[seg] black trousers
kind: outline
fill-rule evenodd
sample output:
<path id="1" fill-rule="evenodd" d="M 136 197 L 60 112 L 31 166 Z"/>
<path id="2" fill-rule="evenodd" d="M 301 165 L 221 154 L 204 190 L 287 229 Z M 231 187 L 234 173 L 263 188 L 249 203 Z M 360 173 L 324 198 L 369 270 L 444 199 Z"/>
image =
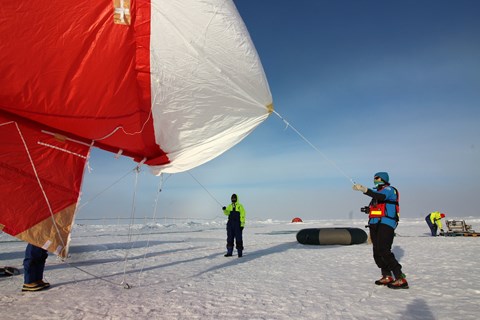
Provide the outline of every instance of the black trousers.
<path id="1" fill-rule="evenodd" d="M 436 223 L 432 223 L 430 219 L 430 214 L 425 217 L 425 220 L 430 229 L 431 233 L 432 236 L 436 236 L 438 228 Z"/>
<path id="2" fill-rule="evenodd" d="M 391 250 L 393 242 L 394 234 L 394 229 L 389 226 L 384 224 L 379 223 L 377 224 L 369 225 L 370 230 L 370 234 L 373 246 L 373 256 L 376 264 L 381 270 L 383 276 L 388 276 L 393 274 L 397 280 L 402 274 L 402 266 L 399 264 Z"/>
<path id="3" fill-rule="evenodd" d="M 43 279 L 43 275 L 46 261 L 48 255 L 47 251 L 39 247 L 35 246 L 29 243 L 26 248 L 24 262 L 23 260 L 24 270 L 24 283 L 32 283 Z"/>
<path id="4" fill-rule="evenodd" d="M 237 251 L 238 250 L 243 250 L 243 240 L 242 229 L 240 226 L 240 221 L 235 221 L 229 220 L 227 223 L 227 246 L 226 246 L 229 251 L 232 251 L 234 246 L 234 241 L 235 239 Z"/>

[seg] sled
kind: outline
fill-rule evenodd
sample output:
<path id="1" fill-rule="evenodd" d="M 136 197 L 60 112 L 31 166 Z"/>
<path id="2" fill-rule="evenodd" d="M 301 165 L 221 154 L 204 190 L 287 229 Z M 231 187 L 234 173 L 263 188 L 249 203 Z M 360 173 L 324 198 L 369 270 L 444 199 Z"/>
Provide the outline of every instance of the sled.
<path id="1" fill-rule="evenodd" d="M 473 230 L 471 225 L 467 225 L 465 221 L 466 220 L 451 220 L 446 220 L 446 224 L 448 231 L 444 232 L 443 236 L 468 236 L 475 237 L 480 236 L 480 233 L 476 232 Z"/>

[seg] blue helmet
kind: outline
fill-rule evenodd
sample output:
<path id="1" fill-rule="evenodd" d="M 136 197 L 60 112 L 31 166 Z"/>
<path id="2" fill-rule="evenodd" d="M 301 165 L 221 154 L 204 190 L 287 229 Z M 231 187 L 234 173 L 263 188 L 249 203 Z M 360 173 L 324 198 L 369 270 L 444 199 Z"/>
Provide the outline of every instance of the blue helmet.
<path id="1" fill-rule="evenodd" d="M 374 176 L 374 177 L 378 177 L 386 183 L 389 183 L 389 176 L 387 172 L 377 172 Z"/>

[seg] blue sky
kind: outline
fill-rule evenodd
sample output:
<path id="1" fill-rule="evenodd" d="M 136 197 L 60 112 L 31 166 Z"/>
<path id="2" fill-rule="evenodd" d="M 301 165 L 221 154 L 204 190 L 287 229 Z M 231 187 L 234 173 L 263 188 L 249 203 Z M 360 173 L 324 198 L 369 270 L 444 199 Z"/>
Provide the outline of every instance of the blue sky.
<path id="1" fill-rule="evenodd" d="M 134 173 L 116 182 L 136 165 L 128 157 L 115 160 L 112 154 L 94 149 L 90 161 L 92 171 L 85 174 L 80 210 L 76 219 L 111 217 L 130 217 L 132 210 L 132 200 L 135 192 L 135 217 L 152 216 L 158 194 L 156 217 L 166 217 L 213 219 L 222 216 L 220 204 L 228 204 L 231 193 L 237 193 L 247 212 L 247 219 L 289 219 L 298 216 L 305 220 L 324 219 L 367 218 L 359 209 L 370 200 L 360 193 L 352 191 L 350 179 L 368 186 L 372 185 L 373 173 L 386 170 L 401 194 L 401 217 L 423 217 L 430 211 L 439 210 L 451 217 L 480 216 L 476 195 L 480 187 L 480 18 L 480 2 L 475 0 L 370 1 L 350 0 L 236 0 L 236 5 L 248 28 L 262 61 L 272 92 L 275 110 L 313 144 L 317 150 L 309 145 L 274 114 L 241 143 L 214 160 L 187 173 L 163 176 L 162 192 L 158 193 L 160 178 L 149 174 L 147 167 L 138 175 L 138 188 L 134 191 Z"/>

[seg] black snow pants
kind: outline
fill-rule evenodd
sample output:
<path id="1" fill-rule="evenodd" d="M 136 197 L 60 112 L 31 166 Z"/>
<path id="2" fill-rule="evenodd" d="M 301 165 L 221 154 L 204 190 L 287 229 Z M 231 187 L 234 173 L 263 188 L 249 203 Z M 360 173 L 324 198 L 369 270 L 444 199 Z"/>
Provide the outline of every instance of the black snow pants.
<path id="1" fill-rule="evenodd" d="M 237 211 L 232 211 L 230 212 L 226 228 L 227 230 L 227 249 L 229 252 L 233 251 L 234 243 L 235 239 L 237 250 L 243 250 L 243 240 L 242 233 L 243 231 L 241 227 L 240 218 L 240 213 Z"/>
<path id="2" fill-rule="evenodd" d="M 392 272 L 396 279 L 397 279 L 401 276 L 402 272 L 402 266 L 398 262 L 395 257 L 395 256 L 391 251 L 392 246 L 394 237 L 394 229 L 387 225 L 380 223 L 369 225 L 370 230 L 370 234 L 373 246 L 373 256 L 376 264 L 381 270 L 383 276 L 391 276 Z"/>

